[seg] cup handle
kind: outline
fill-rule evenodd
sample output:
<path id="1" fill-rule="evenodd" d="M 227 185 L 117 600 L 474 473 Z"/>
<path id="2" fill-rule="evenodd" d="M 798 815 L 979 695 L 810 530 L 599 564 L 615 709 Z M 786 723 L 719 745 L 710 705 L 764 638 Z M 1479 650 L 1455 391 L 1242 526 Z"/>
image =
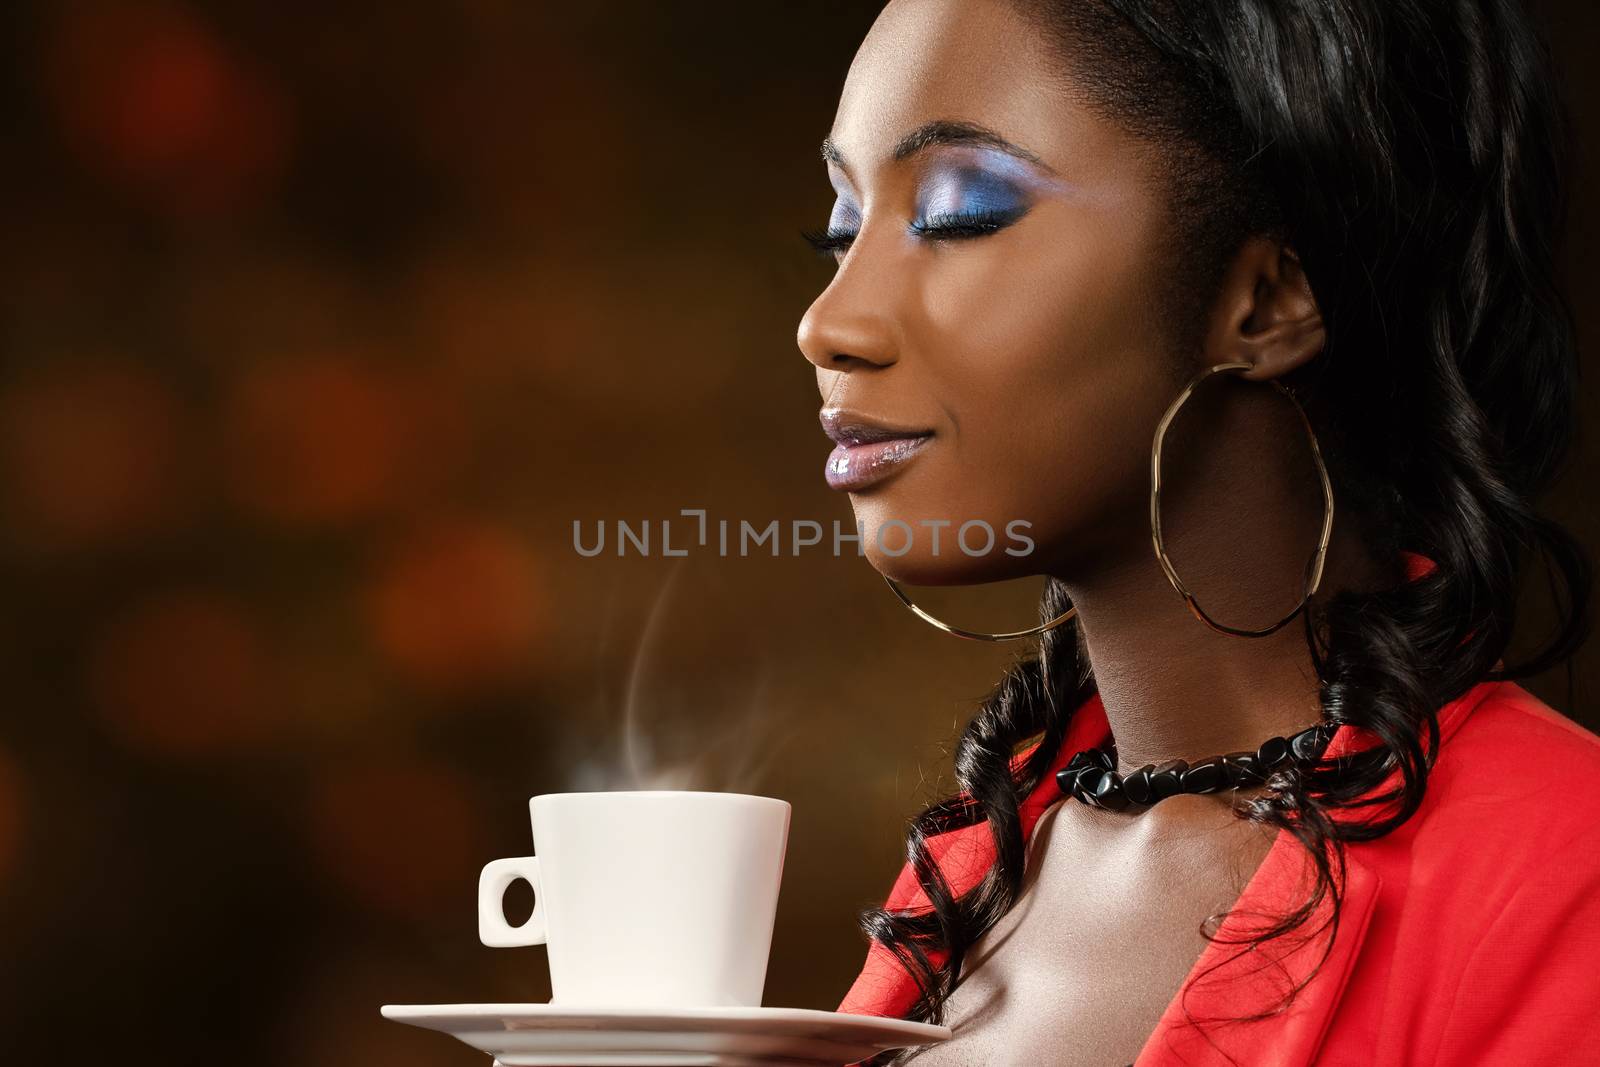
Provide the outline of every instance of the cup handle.
<path id="1" fill-rule="evenodd" d="M 538 859 L 531 856 L 496 860 L 487 864 L 480 875 L 478 897 L 479 940 L 487 947 L 519 947 L 546 943 L 547 936 Z M 503 909 L 503 894 L 510 884 L 519 878 L 527 880 L 534 887 L 535 903 L 531 916 L 522 925 L 513 927 L 506 922 Z"/>

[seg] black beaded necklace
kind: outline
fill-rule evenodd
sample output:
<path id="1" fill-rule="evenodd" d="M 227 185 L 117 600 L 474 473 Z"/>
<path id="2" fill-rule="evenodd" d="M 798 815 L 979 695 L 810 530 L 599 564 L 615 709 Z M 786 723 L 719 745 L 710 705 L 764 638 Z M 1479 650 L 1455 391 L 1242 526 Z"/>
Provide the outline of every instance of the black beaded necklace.
<path id="1" fill-rule="evenodd" d="M 1327 722 L 1302 730 L 1289 737 L 1276 736 L 1267 740 L 1254 752 L 1244 751 L 1210 757 L 1191 764 L 1181 759 L 1147 765 L 1125 775 L 1118 773 L 1114 742 L 1077 752 L 1055 778 L 1061 791 L 1090 806 L 1112 811 L 1142 808 L 1179 793 L 1203 794 L 1264 783 L 1271 773 L 1290 763 L 1311 763 L 1319 757 L 1337 730 L 1338 723 Z"/>

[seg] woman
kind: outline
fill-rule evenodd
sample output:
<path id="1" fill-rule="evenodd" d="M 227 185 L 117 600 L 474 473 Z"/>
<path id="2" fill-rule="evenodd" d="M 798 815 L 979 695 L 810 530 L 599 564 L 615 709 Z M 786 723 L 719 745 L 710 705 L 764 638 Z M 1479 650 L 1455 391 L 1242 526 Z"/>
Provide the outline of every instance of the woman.
<path id="1" fill-rule="evenodd" d="M 1511 0 L 892 0 L 853 62 L 823 154 L 837 198 L 826 232 L 806 235 L 839 269 L 800 323 L 798 343 L 818 374 L 832 485 L 849 493 L 870 562 L 913 604 L 912 587 L 1048 575 L 1036 656 L 1019 664 L 975 715 L 954 757 L 961 792 L 913 821 L 906 865 L 885 906 L 865 913 L 870 955 L 841 1009 L 948 1022 L 956 1036 L 911 1057 L 919 1064 L 1495 1064 L 1600 1062 L 1590 1026 L 1600 1010 L 1600 742 L 1511 682 L 1567 658 L 1582 638 L 1590 574 L 1580 547 L 1529 503 L 1551 480 L 1569 444 L 1576 363 L 1569 316 L 1552 278 L 1562 215 L 1563 125 L 1544 48 Z M 1536 553 L 1547 561 L 1560 626 L 1533 656 L 1507 658 L 1520 580 Z"/>

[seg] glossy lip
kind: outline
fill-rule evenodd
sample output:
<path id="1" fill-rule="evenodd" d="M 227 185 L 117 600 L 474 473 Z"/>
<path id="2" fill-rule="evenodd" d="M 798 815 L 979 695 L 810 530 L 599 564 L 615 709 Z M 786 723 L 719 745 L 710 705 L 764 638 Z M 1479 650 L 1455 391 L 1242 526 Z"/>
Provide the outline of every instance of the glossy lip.
<path id="1" fill-rule="evenodd" d="M 884 480 L 921 452 L 934 435 L 932 430 L 905 427 L 843 408 L 825 408 L 819 414 L 825 433 L 837 443 L 826 462 L 825 477 L 831 488 L 847 491 L 859 491 Z"/>

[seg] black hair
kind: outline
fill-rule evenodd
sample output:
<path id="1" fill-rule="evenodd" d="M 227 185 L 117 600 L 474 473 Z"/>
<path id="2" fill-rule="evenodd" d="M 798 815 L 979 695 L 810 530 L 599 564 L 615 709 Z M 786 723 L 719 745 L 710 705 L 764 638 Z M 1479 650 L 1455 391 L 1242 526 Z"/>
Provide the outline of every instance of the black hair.
<path id="1" fill-rule="evenodd" d="M 1532 505 L 1558 474 L 1570 446 L 1578 369 L 1571 312 L 1556 282 L 1557 243 L 1565 224 L 1570 132 L 1545 41 L 1518 2 L 1498 0 L 1012 0 L 1060 62 L 1060 88 L 1147 141 L 1162 157 L 1173 221 L 1174 288 L 1166 309 L 1176 331 L 1192 330 L 1213 301 L 1228 259 L 1250 235 L 1269 235 L 1293 250 L 1307 276 L 1327 327 L 1324 351 L 1284 378 L 1313 422 L 1343 513 L 1356 515 L 1397 574 L 1402 550 L 1434 560 L 1430 574 L 1374 593 L 1343 592 L 1311 603 L 1303 619 L 1325 718 L 1363 731 L 1363 754 L 1273 776 L 1264 794 L 1236 808 L 1240 817 L 1290 832 L 1310 855 L 1318 877 L 1307 899 L 1248 940 L 1336 932 L 1346 843 L 1377 838 L 1400 826 L 1421 804 L 1438 744 L 1437 710 L 1482 680 L 1524 678 L 1568 659 L 1587 635 L 1591 566 L 1575 538 Z M 910 823 L 906 853 L 932 909 L 867 909 L 861 927 L 895 954 L 919 985 L 909 1018 L 940 1022 L 969 948 L 1011 908 L 1022 892 L 1025 842 L 1017 810 L 1057 757 L 1074 710 L 1094 692 L 1093 673 L 1072 623 L 1042 637 L 1037 655 L 1016 664 L 978 711 L 957 742 L 953 769 L 962 793 L 929 806 Z M 987 823 L 998 859 L 976 888 L 955 895 L 925 846 L 930 834 Z M 1557 624 L 1551 636 L 1523 662 L 1500 666 L 1511 639 L 1522 577 L 1537 555 L 1546 560 Z M 1041 619 L 1056 616 L 1069 602 L 1053 581 L 1041 602 Z M 1215 941 L 1222 916 L 1210 917 L 1201 932 Z M 1034 751 L 1014 769 L 1015 756 L 1034 740 Z"/>

